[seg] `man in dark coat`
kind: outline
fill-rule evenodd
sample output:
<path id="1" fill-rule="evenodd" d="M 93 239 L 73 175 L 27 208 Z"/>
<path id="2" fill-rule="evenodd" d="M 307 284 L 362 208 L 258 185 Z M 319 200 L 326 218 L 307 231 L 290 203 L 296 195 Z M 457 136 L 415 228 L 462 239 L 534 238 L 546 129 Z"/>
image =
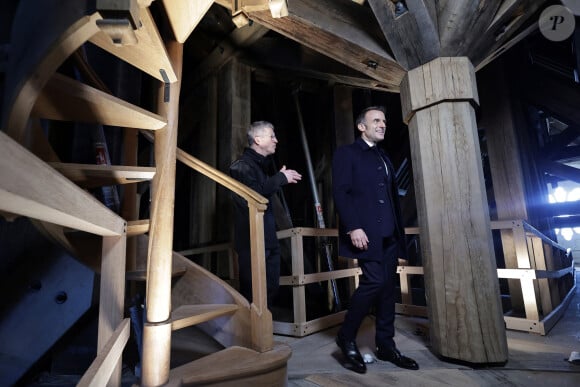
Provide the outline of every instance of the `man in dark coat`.
<path id="1" fill-rule="evenodd" d="M 418 369 L 417 362 L 399 353 L 394 342 L 395 294 L 395 277 L 398 258 L 406 258 L 406 253 L 404 229 L 401 220 L 400 210 L 393 166 L 383 150 L 377 147 L 377 143 L 384 139 L 386 128 L 386 121 L 384 107 L 370 107 L 363 110 L 356 120 L 356 126 L 362 135 L 353 143 L 336 149 L 333 160 L 333 193 L 336 207 L 339 217 L 339 256 L 356 259 L 363 273 L 358 286 L 352 296 L 350 306 L 342 326 L 338 333 L 336 341 L 353 370 L 360 373 L 366 372 L 366 366 L 356 344 L 356 335 L 363 320 L 374 306 L 376 313 L 376 330 L 375 341 L 378 359 L 392 362 L 398 366 L 409 369 Z"/>
<path id="2" fill-rule="evenodd" d="M 284 166 L 276 173 L 270 176 L 267 169 L 271 163 L 269 156 L 275 153 L 278 141 L 274 132 L 274 127 L 271 123 L 264 121 L 257 121 L 250 125 L 247 135 L 249 145 L 244 151 L 243 155 L 230 166 L 230 175 L 234 178 L 257 192 L 269 200 L 264 216 L 264 232 L 268 307 L 270 307 L 279 287 L 280 267 L 280 249 L 278 240 L 276 236 L 276 226 L 271 201 L 272 196 L 284 185 L 290 183 L 296 183 L 302 178 L 299 173 Z M 247 201 L 237 195 L 234 195 L 235 213 L 235 249 L 238 255 L 240 291 L 251 303 L 252 297 L 251 256 L 250 248 L 249 213 Z"/>

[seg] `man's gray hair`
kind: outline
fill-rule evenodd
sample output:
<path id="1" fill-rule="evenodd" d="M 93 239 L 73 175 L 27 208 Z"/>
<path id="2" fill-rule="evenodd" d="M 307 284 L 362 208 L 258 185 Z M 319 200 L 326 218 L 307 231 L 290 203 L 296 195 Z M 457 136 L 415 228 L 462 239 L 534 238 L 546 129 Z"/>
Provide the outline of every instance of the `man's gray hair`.
<path id="1" fill-rule="evenodd" d="M 271 123 L 267 121 L 256 121 L 252 123 L 251 123 L 248 129 L 247 133 L 248 145 L 251 146 L 253 145 L 255 137 L 262 134 L 265 129 L 268 128 L 274 129 L 274 125 Z"/>

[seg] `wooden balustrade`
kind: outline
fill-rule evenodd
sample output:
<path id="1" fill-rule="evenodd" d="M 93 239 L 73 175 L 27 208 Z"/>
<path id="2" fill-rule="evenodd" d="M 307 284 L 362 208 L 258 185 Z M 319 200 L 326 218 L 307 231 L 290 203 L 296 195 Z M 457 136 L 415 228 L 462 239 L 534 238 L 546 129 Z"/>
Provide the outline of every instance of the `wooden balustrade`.
<path id="1" fill-rule="evenodd" d="M 564 247 L 551 240 L 533 227 L 522 220 L 491 221 L 491 230 L 510 230 L 513 234 L 513 241 L 517 257 L 517 268 L 497 268 L 498 279 L 514 279 L 519 280 L 524 302 L 525 314 L 520 316 L 508 310 L 504 315 L 504 320 L 508 329 L 530 332 L 545 335 L 554 326 L 569 304 L 576 288 L 573 259 Z M 342 322 L 344 317 L 343 311 L 308 321 L 306 317 L 305 286 L 311 283 L 349 277 L 357 278 L 361 273 L 358 267 L 321 273 L 304 274 L 303 237 L 338 237 L 337 229 L 292 228 L 278 232 L 278 239 L 291 238 L 292 254 L 292 275 L 280 277 L 280 286 L 292 286 L 294 315 L 293 322 L 274 321 L 274 333 L 302 337 Z M 411 277 L 424 274 L 422 266 L 408 266 L 399 264 L 397 271 L 400 282 L 401 302 L 396 304 L 396 313 L 427 318 L 427 307 L 414 302 L 411 285 Z M 405 228 L 406 235 L 418 235 L 420 230 L 416 227 Z"/>
<path id="2" fill-rule="evenodd" d="M 253 190 L 226 174 L 212 167 L 178 148 L 177 153 L 177 159 L 189 167 L 199 172 L 231 191 L 239 195 L 248 202 L 249 219 L 250 225 L 252 281 L 251 328 L 252 346 L 256 351 L 263 352 L 273 349 L 273 337 L 272 316 L 267 306 L 266 281 L 263 216 L 267 206 L 268 200 Z"/>

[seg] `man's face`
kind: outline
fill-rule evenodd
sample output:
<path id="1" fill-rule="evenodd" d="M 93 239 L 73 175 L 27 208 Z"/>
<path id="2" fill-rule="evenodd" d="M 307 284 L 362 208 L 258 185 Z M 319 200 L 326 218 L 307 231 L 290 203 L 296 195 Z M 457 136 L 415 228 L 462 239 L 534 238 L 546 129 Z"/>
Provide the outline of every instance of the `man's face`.
<path id="1" fill-rule="evenodd" d="M 358 128 L 361 132 L 363 139 L 376 144 L 384 139 L 386 128 L 386 120 L 385 116 L 383 112 L 379 110 L 371 110 L 365 113 L 365 119 L 364 123 L 359 124 Z"/>
<path id="2" fill-rule="evenodd" d="M 276 145 L 278 141 L 275 135 L 273 128 L 267 127 L 260 132 L 260 134 L 256 135 L 254 140 L 256 145 L 255 149 L 257 153 L 258 153 L 264 156 L 267 156 L 275 153 Z"/>

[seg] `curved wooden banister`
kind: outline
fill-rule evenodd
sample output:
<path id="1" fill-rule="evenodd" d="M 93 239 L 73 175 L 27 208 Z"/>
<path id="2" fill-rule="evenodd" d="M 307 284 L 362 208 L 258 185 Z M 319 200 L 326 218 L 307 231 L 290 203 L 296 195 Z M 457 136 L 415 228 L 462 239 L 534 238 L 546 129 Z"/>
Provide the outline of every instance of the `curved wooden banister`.
<path id="1" fill-rule="evenodd" d="M 239 195 L 247 201 L 255 205 L 258 210 L 265 210 L 267 206 L 268 200 L 255 191 L 231 177 L 178 148 L 177 151 L 177 159 L 186 165 L 199 172 L 228 189 Z"/>
<path id="2" fill-rule="evenodd" d="M 220 171 L 206 163 L 198 159 L 179 148 L 177 148 L 176 157 L 179 161 L 228 189 L 244 198 L 248 203 L 254 206 L 260 211 L 265 211 L 269 199 L 267 199 L 255 191 L 226 174 Z M 154 142 L 154 135 L 146 130 L 139 130 L 149 141 Z"/>
<path id="3" fill-rule="evenodd" d="M 254 349 L 260 352 L 271 350 L 273 346 L 273 327 L 271 314 L 267 307 L 265 258 L 263 213 L 267 207 L 268 200 L 242 183 L 183 151 L 177 147 L 176 158 L 181 162 L 244 198 L 248 202 L 252 280 L 252 296 L 253 300 L 250 308 L 252 315 L 251 331 L 252 343 Z M 151 138 L 152 136 L 149 132 L 146 137 Z"/>

